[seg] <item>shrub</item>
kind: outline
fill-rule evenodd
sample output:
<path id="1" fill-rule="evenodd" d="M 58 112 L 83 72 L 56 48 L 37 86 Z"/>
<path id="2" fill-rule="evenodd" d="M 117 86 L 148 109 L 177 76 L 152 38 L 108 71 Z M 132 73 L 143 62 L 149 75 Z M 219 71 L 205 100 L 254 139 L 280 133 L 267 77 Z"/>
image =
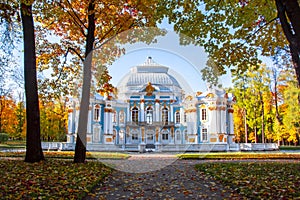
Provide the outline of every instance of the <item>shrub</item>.
<path id="1" fill-rule="evenodd" d="M 0 133 L 0 143 L 2 143 L 8 141 L 9 136 L 7 135 L 9 134 L 4 133 Z"/>

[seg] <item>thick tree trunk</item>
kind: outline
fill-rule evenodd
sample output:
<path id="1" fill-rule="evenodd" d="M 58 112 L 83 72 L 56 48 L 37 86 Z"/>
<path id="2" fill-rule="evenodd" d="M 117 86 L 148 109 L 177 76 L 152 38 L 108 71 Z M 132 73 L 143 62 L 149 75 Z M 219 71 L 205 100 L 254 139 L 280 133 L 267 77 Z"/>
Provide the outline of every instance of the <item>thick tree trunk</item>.
<path id="1" fill-rule="evenodd" d="M 300 52 L 300 8 L 297 0 L 275 0 L 278 13 L 278 16 L 283 29 L 283 31 L 289 43 L 293 64 L 295 71 L 296 76 L 298 83 L 298 87 L 300 87 L 300 58 L 299 60 Z"/>
<path id="2" fill-rule="evenodd" d="M 85 59 L 83 73 L 82 98 L 81 96 L 79 119 L 77 138 L 76 143 L 74 161 L 74 163 L 84 163 L 86 158 L 87 131 L 88 112 L 89 108 L 90 97 L 91 79 L 91 69 L 92 57 L 92 53 L 95 37 L 95 15 L 93 11 L 95 10 L 94 0 L 90 0 L 88 10 L 89 15 L 88 18 L 88 31 L 86 41 Z"/>
<path id="3" fill-rule="evenodd" d="M 37 78 L 36 65 L 35 42 L 34 31 L 34 26 L 32 14 L 32 7 L 21 3 L 21 14 L 23 30 L 24 50 L 24 72 L 25 84 L 26 106 L 26 118 L 27 122 L 26 139 L 26 151 L 25 162 L 38 162 L 45 159 L 42 151 L 40 133 L 40 116 L 38 96 Z"/>

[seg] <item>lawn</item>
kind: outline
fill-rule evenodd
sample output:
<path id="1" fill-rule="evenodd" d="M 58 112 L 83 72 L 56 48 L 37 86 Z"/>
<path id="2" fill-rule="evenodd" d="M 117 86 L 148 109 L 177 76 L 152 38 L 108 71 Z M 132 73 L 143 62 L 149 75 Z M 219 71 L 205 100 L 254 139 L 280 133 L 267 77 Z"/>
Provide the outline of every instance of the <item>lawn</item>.
<path id="1" fill-rule="evenodd" d="M 217 153 L 213 153 L 207 152 L 209 153 L 192 153 L 178 154 L 177 157 L 181 159 L 200 159 L 205 160 L 209 159 L 216 160 L 235 160 L 254 159 L 258 159 L 262 160 L 269 159 L 300 159 L 300 153 L 295 153 L 275 152 L 235 152 Z"/>
<path id="2" fill-rule="evenodd" d="M 88 160 L 92 159 L 126 159 L 130 157 L 129 155 L 124 153 L 110 152 L 88 152 L 87 151 L 86 156 Z M 46 159 L 49 158 L 56 158 L 69 159 L 73 159 L 74 157 L 74 151 L 44 151 L 44 155 Z M 0 152 L 0 157 L 24 157 L 25 159 L 25 152 Z"/>
<path id="3" fill-rule="evenodd" d="M 111 169 L 99 162 L 93 161 L 89 161 L 83 164 L 74 164 L 71 160 L 51 159 L 47 159 L 46 161 L 32 164 L 26 163 L 20 160 L 10 160 L 4 159 L 0 161 L 0 178 L 0 199 L 80 199 L 92 190 L 93 187 L 106 176 L 112 172 L 112 169 Z"/>
<path id="4" fill-rule="evenodd" d="M 227 187 L 230 187 L 242 196 L 251 199 L 300 199 L 300 163 L 274 162 L 222 162 L 214 162 L 212 163 L 206 163 L 195 165 L 200 174 L 210 176 L 218 181 Z"/>
<path id="5" fill-rule="evenodd" d="M 3 149 L 25 149 L 26 145 L 26 142 L 24 141 L 7 141 L 4 143 L 0 143 L 0 150 Z"/>

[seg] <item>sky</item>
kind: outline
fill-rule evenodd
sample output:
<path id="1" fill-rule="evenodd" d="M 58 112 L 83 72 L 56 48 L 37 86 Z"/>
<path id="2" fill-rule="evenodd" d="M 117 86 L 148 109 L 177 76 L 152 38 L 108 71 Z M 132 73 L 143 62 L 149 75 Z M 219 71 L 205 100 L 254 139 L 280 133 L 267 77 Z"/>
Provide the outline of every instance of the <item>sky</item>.
<path id="1" fill-rule="evenodd" d="M 179 37 L 174 31 L 168 30 L 168 33 L 164 36 L 159 36 L 157 42 L 149 45 L 143 43 L 129 44 L 125 45 L 126 53 L 118 59 L 110 66 L 108 67 L 110 74 L 112 77 L 111 83 L 116 86 L 117 86 L 122 77 L 128 73 L 131 67 L 143 64 L 146 60 L 150 55 L 156 63 L 169 67 L 169 73 L 177 78 L 182 87 L 188 92 L 193 92 L 200 91 L 204 92 L 207 88 L 207 84 L 202 79 L 200 70 L 205 68 L 208 57 L 203 48 L 198 46 L 193 45 L 183 46 L 179 44 Z M 232 85 L 230 75 L 222 77 L 220 82 L 224 87 L 228 87 Z"/>

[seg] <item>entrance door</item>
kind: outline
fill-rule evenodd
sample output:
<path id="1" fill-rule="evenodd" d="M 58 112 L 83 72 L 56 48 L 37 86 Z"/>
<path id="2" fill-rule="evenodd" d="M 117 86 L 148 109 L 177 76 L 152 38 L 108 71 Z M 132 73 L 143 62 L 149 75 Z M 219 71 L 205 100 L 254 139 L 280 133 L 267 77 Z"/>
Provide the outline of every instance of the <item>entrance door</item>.
<path id="1" fill-rule="evenodd" d="M 146 144 L 154 144 L 154 134 L 152 133 L 147 133 L 146 136 Z"/>

